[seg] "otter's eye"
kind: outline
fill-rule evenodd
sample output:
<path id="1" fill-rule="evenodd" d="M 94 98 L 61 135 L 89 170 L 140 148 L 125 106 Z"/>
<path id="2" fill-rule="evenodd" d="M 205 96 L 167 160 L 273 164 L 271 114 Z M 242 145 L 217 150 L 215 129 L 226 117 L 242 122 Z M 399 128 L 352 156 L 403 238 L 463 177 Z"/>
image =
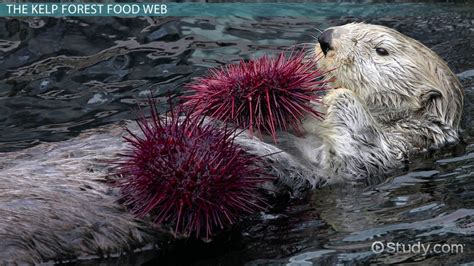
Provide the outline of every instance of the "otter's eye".
<path id="1" fill-rule="evenodd" d="M 387 56 L 389 54 L 387 50 L 383 48 L 376 48 L 376 50 L 377 54 L 383 56 Z"/>

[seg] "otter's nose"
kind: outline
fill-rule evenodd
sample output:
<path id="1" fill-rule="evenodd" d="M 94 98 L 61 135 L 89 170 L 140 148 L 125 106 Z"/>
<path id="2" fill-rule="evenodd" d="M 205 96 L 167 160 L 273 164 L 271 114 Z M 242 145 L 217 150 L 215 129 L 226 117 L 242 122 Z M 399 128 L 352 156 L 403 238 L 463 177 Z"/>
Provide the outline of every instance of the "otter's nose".
<path id="1" fill-rule="evenodd" d="M 321 33 L 319 37 L 318 36 L 318 41 L 320 44 L 321 49 L 325 56 L 326 56 L 327 52 L 332 49 L 331 45 L 333 29 L 328 29 Z"/>

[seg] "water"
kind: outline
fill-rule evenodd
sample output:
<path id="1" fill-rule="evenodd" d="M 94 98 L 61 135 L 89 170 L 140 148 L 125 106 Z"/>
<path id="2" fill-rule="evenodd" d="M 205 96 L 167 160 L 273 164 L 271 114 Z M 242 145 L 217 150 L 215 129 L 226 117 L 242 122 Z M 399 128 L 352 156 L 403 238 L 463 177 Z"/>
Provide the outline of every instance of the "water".
<path id="1" fill-rule="evenodd" d="M 308 265 L 312 263 L 380 263 L 413 262 L 454 264 L 474 261 L 474 157 L 474 15 L 472 3 L 451 5 L 439 5 L 435 13 L 428 16 L 386 15 L 377 8 L 365 10 L 362 18 L 360 14 L 308 17 L 242 17 L 85 18 L 0 18 L 0 152 L 16 151 L 45 142 L 61 141 L 76 136 L 83 130 L 135 117 L 133 110 L 138 103 L 143 103 L 150 91 L 156 96 L 179 95 L 183 84 L 204 73 L 207 68 L 235 62 L 241 59 L 282 51 L 293 45 L 313 42 L 318 30 L 328 26 L 363 20 L 370 23 L 387 25 L 421 41 L 441 55 L 461 78 L 466 96 L 462 135 L 464 142 L 455 146 L 418 155 L 400 174 L 380 184 L 367 187 L 356 187 L 349 185 L 319 189 L 300 199 L 282 199 L 272 211 L 262 216 L 258 223 L 250 222 L 241 225 L 239 229 L 210 244 L 190 242 L 179 243 L 164 252 L 153 252 L 117 259 L 131 264 L 154 263 L 213 265 L 222 264 L 277 264 Z M 374 241 L 390 242 L 413 245 L 419 242 L 432 247 L 436 244 L 460 244 L 463 251 L 448 254 L 390 253 L 375 254 L 370 249 Z M 114 264 L 116 260 L 104 260 L 103 264 Z"/>

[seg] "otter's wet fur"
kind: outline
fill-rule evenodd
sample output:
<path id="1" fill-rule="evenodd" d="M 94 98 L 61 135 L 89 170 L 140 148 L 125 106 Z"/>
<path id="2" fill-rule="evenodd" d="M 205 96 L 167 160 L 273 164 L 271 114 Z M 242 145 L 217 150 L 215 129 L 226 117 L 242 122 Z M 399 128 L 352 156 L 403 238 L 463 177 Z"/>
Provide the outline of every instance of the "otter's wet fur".
<path id="1" fill-rule="evenodd" d="M 271 159 L 280 161 L 274 165 L 283 167 L 274 172 L 288 183 L 294 185 L 298 177 L 293 168 L 298 168 L 308 182 L 314 186 L 330 183 L 361 181 L 365 182 L 380 178 L 402 164 L 412 154 L 428 148 L 436 148 L 459 141 L 458 130 L 463 107 L 463 89 L 456 76 L 439 56 L 419 42 L 387 27 L 360 23 L 352 23 L 326 29 L 330 37 L 325 45 L 329 48 L 318 62 L 318 66 L 323 70 L 330 71 L 327 79 L 332 81 L 335 88 L 324 97 L 323 101 L 327 109 L 322 112 L 327 114 L 322 122 L 310 118 L 305 122 L 306 136 L 298 137 L 282 132 L 278 138 L 283 141 L 276 145 L 281 153 Z M 242 144 L 249 150 L 263 155 L 268 148 L 252 140 L 242 139 Z M 321 44 L 317 43 L 311 58 L 315 58 L 323 54 Z M 382 48 L 388 53 L 381 55 L 377 52 L 377 48 Z"/>
<path id="2" fill-rule="evenodd" d="M 110 177 L 112 162 L 117 159 L 117 154 L 126 147 L 122 139 L 124 128 L 118 124 L 85 133 L 77 138 L 57 143 L 44 144 L 18 152 L 0 154 L 0 262 L 33 263 L 63 260 L 74 260 L 81 256 L 106 255 L 128 251 L 140 248 L 155 240 L 154 231 L 142 221 L 138 221 L 117 202 L 118 194 L 107 181 Z"/>
<path id="3" fill-rule="evenodd" d="M 397 167 L 413 152 L 458 141 L 458 126 L 462 109 L 463 95 L 460 83 L 444 62 L 435 54 L 420 43 L 386 27 L 358 23 L 331 28 L 332 32 L 331 48 L 319 62 L 320 67 L 332 71 L 337 89 L 328 92 L 321 107 L 326 114 L 324 121 L 309 119 L 305 122 L 306 134 L 301 136 L 280 132 L 276 145 L 271 138 L 262 140 L 243 133 L 237 137 L 238 143 L 251 153 L 267 155 L 270 171 L 295 189 L 309 185 L 314 187 L 326 183 L 367 180 L 384 174 Z M 74 139 L 57 143 L 43 144 L 22 151 L 1 154 L 0 171 L 0 261 L 21 263 L 66 260 L 89 255 L 104 255 L 129 251 L 156 241 L 156 235 L 149 222 L 136 220 L 117 201 L 119 194 L 106 183 L 112 174 L 110 161 L 115 161 L 126 145 L 121 138 L 125 133 L 122 125 L 112 125 L 87 132 Z M 377 55 L 376 48 L 383 46 L 390 54 L 383 56 Z M 321 52 L 319 44 L 315 48 L 314 58 Z"/>

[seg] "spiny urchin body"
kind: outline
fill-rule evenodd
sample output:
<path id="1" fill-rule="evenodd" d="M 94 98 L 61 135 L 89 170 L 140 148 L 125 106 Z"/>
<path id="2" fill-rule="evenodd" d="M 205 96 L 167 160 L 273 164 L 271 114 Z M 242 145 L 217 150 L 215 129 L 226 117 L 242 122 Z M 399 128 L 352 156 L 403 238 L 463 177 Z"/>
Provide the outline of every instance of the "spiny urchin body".
<path id="1" fill-rule="evenodd" d="M 312 60 L 305 60 L 304 53 L 297 53 L 287 58 L 282 52 L 275 58 L 270 58 L 266 56 L 247 62 L 242 61 L 238 64 L 229 65 L 216 69 L 211 70 L 207 76 L 197 78 L 186 87 L 193 94 L 184 96 L 186 106 L 197 113 L 207 115 L 222 121 L 234 123 L 238 127 L 260 133 L 269 133 L 276 141 L 276 129 L 288 130 L 291 128 L 298 132 L 301 126 L 302 119 L 309 114 L 320 118 L 321 114 L 312 108 L 311 102 L 319 102 L 318 91 L 325 90 L 327 82 L 321 80 L 323 73 L 316 68 L 316 62 Z"/>
<path id="2" fill-rule="evenodd" d="M 169 230 L 177 236 L 192 236 L 209 239 L 213 234 L 234 223 L 243 215 L 253 213 L 263 209 L 264 203 L 260 198 L 258 188 L 263 181 L 269 179 L 261 173 L 260 158 L 247 153 L 234 143 L 234 130 L 204 123 L 199 117 L 191 116 L 180 117 L 179 112 L 172 109 L 165 118 L 159 116 L 152 103 L 151 120 L 143 118 L 137 121 L 141 130 L 140 135 L 129 132 L 131 136 L 125 139 L 131 145 L 129 151 L 119 163 L 119 172 L 123 177 L 119 182 L 124 203 L 139 217 L 150 215 L 155 223 Z"/>

